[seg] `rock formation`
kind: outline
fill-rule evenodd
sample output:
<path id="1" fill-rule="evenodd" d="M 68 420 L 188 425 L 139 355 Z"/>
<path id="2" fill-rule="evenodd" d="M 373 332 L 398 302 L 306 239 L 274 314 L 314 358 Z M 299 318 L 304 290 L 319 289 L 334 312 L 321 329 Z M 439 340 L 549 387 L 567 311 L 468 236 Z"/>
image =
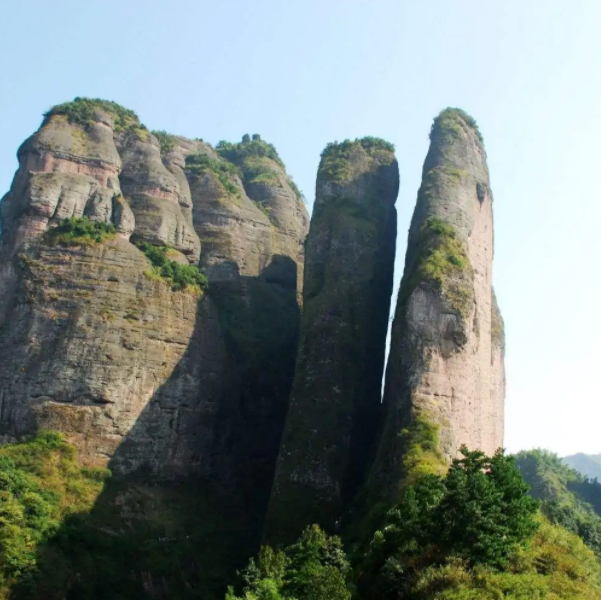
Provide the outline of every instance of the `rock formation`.
<path id="1" fill-rule="evenodd" d="M 293 540 L 306 524 L 317 522 L 331 528 L 358 487 L 370 457 L 378 422 L 387 325 L 391 297 L 396 231 L 396 211 L 394 207 L 399 185 L 398 167 L 391 144 L 372 138 L 329 145 L 323 153 L 317 177 L 316 200 L 307 243 L 301 335 L 293 387 L 267 518 L 266 535 L 267 540 Z"/>
<path id="2" fill-rule="evenodd" d="M 484 148 L 474 121 L 460 110 L 448 109 L 435 120 L 409 237 L 405 269 L 395 312 L 383 403 L 381 389 L 394 262 L 399 175 L 392 145 L 374 137 L 327 145 L 317 173 L 316 201 L 308 237 L 308 216 L 300 194 L 275 149 L 257 135 L 215 146 L 162 132 L 148 132 L 133 112 L 108 101 L 77 99 L 48 111 L 39 130 L 18 149 L 19 169 L 1 205 L 0 274 L 0 442 L 12 442 L 44 429 L 62 432 L 86 466 L 107 466 L 117 475 L 97 500 L 91 515 L 93 533 L 113 531 L 106 514 L 143 545 L 148 535 L 163 536 L 163 511 L 168 511 L 178 541 L 176 587 L 148 568 L 145 555 L 125 575 L 158 599 L 188 588 L 188 573 L 201 573 L 195 585 L 208 599 L 223 597 L 221 576 L 242 564 L 263 538 L 272 543 L 292 541 L 305 525 L 317 522 L 331 531 L 382 501 L 393 501 L 400 485 L 423 473 L 442 471 L 463 443 L 491 454 L 502 444 L 505 383 L 503 323 L 491 285 L 493 248 L 492 198 Z"/>
<path id="3" fill-rule="evenodd" d="M 431 133 L 431 144 L 423 169 L 423 179 L 411 225 L 404 273 L 399 292 L 393 327 L 384 396 L 384 425 L 377 456 L 371 475 L 371 485 L 383 486 L 384 494 L 393 498 L 399 484 L 421 473 L 442 469 L 457 453 L 462 444 L 491 453 L 503 445 L 504 353 L 503 323 L 492 290 L 493 227 L 491 190 L 483 143 L 474 121 L 462 111 L 448 108 L 435 119 Z"/>
<path id="4" fill-rule="evenodd" d="M 262 486 L 268 490 L 292 378 L 298 330 L 297 271 L 302 272 L 302 247 L 309 219 L 299 196 L 291 190 L 283 165 L 270 145 L 253 139 L 245 149 L 250 157 L 268 148 L 277 161 L 277 178 L 259 183 L 242 180 L 237 166 L 218 155 L 208 144 L 158 132 L 152 135 L 132 112 L 110 102 L 80 99 L 51 109 L 40 128 L 19 150 L 19 167 L 12 186 L 2 202 L 2 234 L 0 246 L 0 433 L 6 442 L 41 428 L 61 431 L 80 448 L 81 459 L 92 465 L 109 464 L 116 473 L 148 472 L 163 476 L 195 472 L 228 484 L 256 468 L 268 481 Z M 149 260 L 132 242 L 168 247 L 168 258 L 182 264 L 198 264 L 202 241 L 205 246 L 200 263 L 210 279 L 209 293 L 199 300 L 196 293 L 174 290 L 152 276 Z M 83 217 L 116 225 L 117 236 L 102 243 L 67 246 L 51 243 L 45 232 L 65 218 Z M 246 194 L 268 197 L 272 212 Z"/>

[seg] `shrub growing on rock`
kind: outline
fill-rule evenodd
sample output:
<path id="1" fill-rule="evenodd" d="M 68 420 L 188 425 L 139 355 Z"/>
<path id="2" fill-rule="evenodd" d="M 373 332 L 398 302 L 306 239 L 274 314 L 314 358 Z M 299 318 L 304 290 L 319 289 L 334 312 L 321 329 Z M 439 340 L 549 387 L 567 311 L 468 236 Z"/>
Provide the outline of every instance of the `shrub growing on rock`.
<path id="1" fill-rule="evenodd" d="M 83 245 L 91 245 L 105 241 L 114 238 L 117 230 L 113 223 L 109 223 L 94 221 L 85 216 L 80 218 L 73 217 L 62 220 L 59 225 L 48 230 L 45 235 L 46 241 L 52 245 L 76 246 Z"/>
<path id="2" fill-rule="evenodd" d="M 208 279 L 195 265 L 184 265 L 169 259 L 167 255 L 169 248 L 164 246 L 156 246 L 145 242 L 141 242 L 136 245 L 143 252 L 153 265 L 153 267 L 149 274 L 151 277 L 161 279 L 168 283 L 173 291 L 187 290 L 188 291 L 194 291 L 201 294 L 208 288 Z"/>

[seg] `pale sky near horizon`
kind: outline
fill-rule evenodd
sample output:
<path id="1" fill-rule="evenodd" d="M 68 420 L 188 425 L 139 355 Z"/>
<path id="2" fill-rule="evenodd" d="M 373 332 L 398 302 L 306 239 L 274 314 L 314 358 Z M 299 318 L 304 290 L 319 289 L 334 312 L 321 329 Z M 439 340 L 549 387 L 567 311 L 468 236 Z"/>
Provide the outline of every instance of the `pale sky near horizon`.
<path id="1" fill-rule="evenodd" d="M 476 0 L 258 0 L 252 1 L 156 0 L 2 0 L 0 8 L 0 196 L 8 189 L 15 169 L 17 148 L 38 126 L 43 112 L 53 105 L 80 96 L 108 98 L 136 111 L 149 129 L 162 129 L 215 143 L 222 139 L 238 141 L 244 133 L 257 133 L 274 144 L 311 205 L 319 154 L 327 142 L 369 135 L 380 136 L 395 143 L 401 174 L 395 291 L 402 272 L 407 232 L 417 193 L 432 119 L 446 106 L 460 106 L 477 120 L 486 143 L 494 200 L 496 236 L 494 280 L 507 331 L 506 447 L 511 451 L 541 446 L 561 454 L 601 452 L 600 267 L 601 261 L 601 196 L 598 182 L 601 132 L 601 1 L 595 0 L 505 0 L 499 3 Z"/>

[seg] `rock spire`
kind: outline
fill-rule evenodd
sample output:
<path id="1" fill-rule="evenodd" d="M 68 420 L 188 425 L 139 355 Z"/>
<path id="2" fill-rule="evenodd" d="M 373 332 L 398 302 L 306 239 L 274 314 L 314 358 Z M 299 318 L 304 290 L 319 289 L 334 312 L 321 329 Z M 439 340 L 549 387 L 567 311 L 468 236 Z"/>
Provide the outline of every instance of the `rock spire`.
<path id="1" fill-rule="evenodd" d="M 266 539 L 290 541 L 308 524 L 316 522 L 331 527 L 358 488 L 371 455 L 381 407 L 380 400 L 386 334 L 392 286 L 396 231 L 396 200 L 399 184 L 398 167 L 391 144 L 374 138 L 327 145 L 322 155 L 317 177 L 316 200 L 306 245 L 304 296 L 300 341 L 292 393 L 278 461 L 267 520 Z"/>
<path id="2" fill-rule="evenodd" d="M 384 395 L 384 424 L 376 460 L 371 473 L 371 484 L 382 487 L 385 495 L 393 499 L 400 483 L 423 473 L 440 471 L 457 453 L 462 444 L 491 453 L 503 445 L 504 353 L 503 325 L 492 288 L 493 232 L 492 195 L 482 138 L 473 119 L 459 109 L 446 109 L 434 120 L 430 137 L 431 143 L 423 168 L 423 177 L 410 229 L 404 274 L 399 291 L 392 332 Z"/>

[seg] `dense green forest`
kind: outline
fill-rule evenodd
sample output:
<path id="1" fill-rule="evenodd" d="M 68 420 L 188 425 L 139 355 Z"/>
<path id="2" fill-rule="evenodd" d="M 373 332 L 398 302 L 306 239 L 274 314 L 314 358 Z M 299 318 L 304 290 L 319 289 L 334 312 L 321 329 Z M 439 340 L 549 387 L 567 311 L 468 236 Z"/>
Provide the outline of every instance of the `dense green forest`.
<path id="1" fill-rule="evenodd" d="M 235 577 L 231 566 L 223 565 L 222 592 L 197 586 L 199 571 L 216 562 L 195 554 L 195 535 L 212 535 L 200 525 L 209 514 L 193 510 L 195 493 L 188 494 L 186 516 L 195 515 L 171 541 L 165 537 L 169 503 L 154 506 L 161 524 L 148 519 L 143 528 L 124 530 L 121 516 L 98 513 L 98 499 L 117 486 L 107 470 L 78 467 L 76 450 L 56 434 L 44 432 L 28 443 L 5 445 L 0 450 L 0 598 L 66 598 L 73 600 L 109 597 L 122 599 L 144 597 L 151 583 L 144 581 L 144 569 L 163 572 L 182 598 L 225 598 L 229 600 L 448 600 L 547 599 L 584 600 L 601 598 L 601 516 L 601 485 L 580 475 L 551 453 L 538 450 L 507 456 L 500 452 L 491 457 L 463 449 L 463 458 L 455 460 L 445 476 L 425 475 L 403 489 L 400 501 L 387 512 L 377 529 L 362 539 L 347 544 L 344 530 L 333 536 L 314 525 L 306 529 L 297 542 L 283 549 L 266 546 Z M 183 509 L 181 494 L 171 502 L 171 511 Z M 179 589 L 173 581 L 173 573 L 184 580 Z M 148 512 L 138 496 L 138 509 Z M 223 558 L 228 554 L 215 548 L 215 553 Z"/>

